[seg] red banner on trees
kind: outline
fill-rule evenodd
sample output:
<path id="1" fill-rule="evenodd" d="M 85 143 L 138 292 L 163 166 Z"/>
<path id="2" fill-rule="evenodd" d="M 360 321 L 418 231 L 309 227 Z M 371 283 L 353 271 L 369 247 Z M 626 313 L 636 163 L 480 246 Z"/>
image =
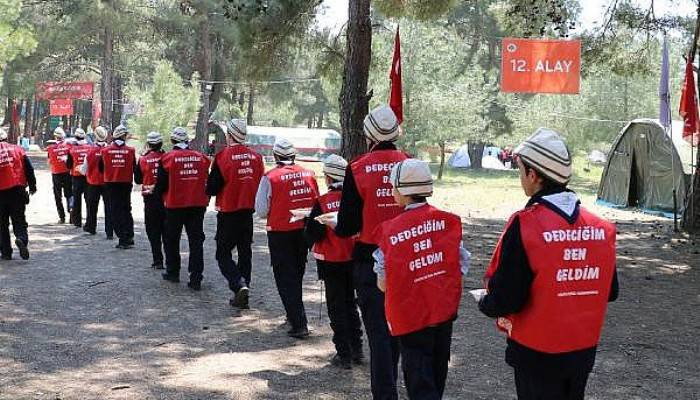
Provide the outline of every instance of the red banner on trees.
<path id="1" fill-rule="evenodd" d="M 67 99 L 93 99 L 94 82 L 41 82 L 36 84 L 36 96 L 38 100 Z"/>
<path id="2" fill-rule="evenodd" d="M 68 116 L 73 114 L 73 101 L 70 99 L 50 99 L 49 102 L 49 112 L 50 116 Z"/>
<path id="3" fill-rule="evenodd" d="M 502 42 L 501 87 L 502 92 L 523 93 L 543 93 L 578 94 L 580 89 L 581 44 L 579 40 L 552 40 L 505 38 Z"/>

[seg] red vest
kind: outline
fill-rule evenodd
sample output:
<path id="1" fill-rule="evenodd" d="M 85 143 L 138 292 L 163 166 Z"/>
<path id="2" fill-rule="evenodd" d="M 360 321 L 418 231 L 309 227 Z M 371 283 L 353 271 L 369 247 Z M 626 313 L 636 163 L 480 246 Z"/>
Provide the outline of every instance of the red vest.
<path id="1" fill-rule="evenodd" d="M 290 223 L 292 216 L 289 210 L 303 208 L 311 208 L 315 200 L 318 196 L 318 187 L 315 178 L 315 173 L 295 164 L 289 165 L 278 166 L 267 172 L 266 175 L 270 182 L 271 190 L 270 207 L 267 219 L 267 231 L 289 231 L 303 229 L 304 224 L 303 220 L 297 221 Z"/>
<path id="2" fill-rule="evenodd" d="M 49 163 L 52 174 L 61 174 L 69 172 L 69 170 L 66 165 L 66 160 L 70 150 L 70 148 L 65 142 L 61 141 L 50 145 L 47 149 Z"/>
<path id="3" fill-rule="evenodd" d="M 24 161 L 25 153 L 23 149 L 19 146 L 5 142 L 0 142 L 0 190 L 4 190 L 19 186 L 26 186 L 27 184 L 26 177 L 24 171 Z"/>
<path id="4" fill-rule="evenodd" d="M 139 158 L 139 167 L 141 171 L 143 179 L 142 184 L 142 195 L 151 194 L 157 180 L 158 169 L 161 160 L 165 153 L 161 151 L 149 151 Z"/>
<path id="5" fill-rule="evenodd" d="M 216 163 L 223 177 L 225 183 L 223 187 L 216 197 L 216 207 L 217 211 L 226 212 L 234 212 L 240 210 L 253 210 L 257 191 L 262 176 L 264 172 L 264 163 L 261 155 L 243 145 L 235 145 L 226 148 L 217 154 L 216 159 Z"/>
<path id="6" fill-rule="evenodd" d="M 87 163 L 86 179 L 88 184 L 95 186 L 104 185 L 104 174 L 99 169 L 99 162 L 101 158 L 101 153 L 103 146 L 96 145 L 91 147 L 85 159 Z"/>
<path id="7" fill-rule="evenodd" d="M 382 224 L 379 230 L 378 244 L 384 255 L 386 280 L 385 307 L 386 318 L 390 332 L 393 336 L 403 335 L 445 322 L 456 317 L 461 296 L 462 285 L 459 250 L 462 239 L 461 221 L 458 216 L 437 209 L 429 205 L 424 205 L 404 212 L 393 219 Z"/>
<path id="8" fill-rule="evenodd" d="M 359 194 L 363 201 L 362 222 L 362 229 L 358 241 L 367 244 L 377 244 L 373 234 L 375 229 L 383 222 L 393 218 L 402 212 L 394 200 L 392 186 L 389 180 L 391 168 L 397 163 L 408 158 L 403 152 L 396 150 L 378 150 L 366 154 L 351 162 L 351 168 Z"/>
<path id="9" fill-rule="evenodd" d="M 580 207 L 579 216 L 574 224 L 570 224 L 555 212 L 543 205 L 538 204 L 516 213 L 520 221 L 521 237 L 534 278 L 527 303 L 520 312 L 497 319 L 498 327 L 508 333 L 511 339 L 529 348 L 546 353 L 563 353 L 586 349 L 597 345 L 603 325 L 616 262 L 615 226 Z M 495 255 L 487 271 L 487 280 L 497 270 L 499 257 Z M 496 250 L 500 254 L 500 242 Z"/>
<path id="10" fill-rule="evenodd" d="M 133 168 L 135 161 L 135 148 L 126 145 L 118 146 L 113 143 L 103 148 L 101 153 L 104 165 L 104 182 L 107 183 L 117 182 L 122 183 L 131 183 L 133 178 Z"/>
<path id="11" fill-rule="evenodd" d="M 85 158 L 90 151 L 93 146 L 86 144 L 78 144 L 71 147 L 69 152 L 72 158 L 73 164 L 70 172 L 71 176 L 77 177 L 83 175 L 79 173 L 81 165 L 85 162 Z"/>
<path id="12" fill-rule="evenodd" d="M 163 167 L 168 174 L 168 187 L 163 199 L 166 208 L 208 207 L 209 197 L 206 193 L 206 185 L 210 161 L 205 155 L 197 151 L 189 149 L 177 149 L 169 152 L 163 155 L 160 161 Z"/>
<path id="13" fill-rule="evenodd" d="M 351 261 L 355 240 L 351 238 L 342 238 L 337 235 L 333 229 L 326 229 L 326 235 L 322 240 L 315 243 L 313 247 L 313 251 L 314 257 L 318 260 L 332 262 L 344 262 Z M 342 191 L 337 189 L 330 191 L 319 197 L 317 201 L 319 204 L 322 214 L 339 211 Z"/>

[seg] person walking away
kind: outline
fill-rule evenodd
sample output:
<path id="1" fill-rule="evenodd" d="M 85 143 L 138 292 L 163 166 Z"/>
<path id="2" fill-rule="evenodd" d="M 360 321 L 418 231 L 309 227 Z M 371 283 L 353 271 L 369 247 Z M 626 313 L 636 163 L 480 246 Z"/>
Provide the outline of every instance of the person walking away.
<path id="1" fill-rule="evenodd" d="M 72 183 L 69 169 L 66 164 L 68 156 L 71 147 L 64 141 L 65 137 L 65 132 L 61 127 L 57 127 L 53 133 L 55 142 L 47 147 L 48 162 L 52 175 L 53 191 L 60 224 L 65 223 L 65 215 L 66 209 L 70 215 L 71 212 L 70 201 L 72 194 Z M 63 198 L 65 198 L 65 211 L 63 204 Z"/>
<path id="2" fill-rule="evenodd" d="M 142 185 L 142 193 L 144 205 L 144 220 L 145 228 L 150 245 L 152 254 L 152 268 L 157 269 L 164 269 L 163 262 L 163 248 L 165 229 L 166 215 L 162 197 L 154 194 L 154 190 L 157 178 L 158 170 L 161 159 L 165 153 L 162 148 L 163 142 L 162 135 L 158 132 L 149 132 L 146 139 L 148 148 L 144 154 L 139 158 L 138 165 L 135 176 L 135 182 Z"/>
<path id="3" fill-rule="evenodd" d="M 227 147 L 218 153 L 213 163 L 207 184 L 207 195 L 216 196 L 217 221 L 216 242 L 216 259 L 222 274 L 227 280 L 229 288 L 235 294 L 229 303 L 236 308 L 249 309 L 249 288 L 251 280 L 253 228 L 253 216 L 255 204 L 255 196 L 264 171 L 264 164 L 262 156 L 245 145 L 247 130 L 246 120 L 233 118 L 227 125 Z M 237 251 L 238 262 L 233 260 L 232 253 L 234 247 Z"/>
<path id="4" fill-rule="evenodd" d="M 514 151 L 522 187 L 529 200 L 524 209 L 512 215 L 496 248 L 485 276 L 487 294 L 479 300 L 479 308 L 485 315 L 496 319 L 498 328 L 507 334 L 506 361 L 514 370 L 517 395 L 520 400 L 543 399 L 583 400 L 588 376 L 593 366 L 608 302 L 617 299 L 618 287 L 615 263 L 616 227 L 582 207 L 576 194 L 566 188 L 572 173 L 572 162 L 569 150 L 559 133 L 540 127 Z"/>
<path id="5" fill-rule="evenodd" d="M 385 293 L 385 311 L 390 334 L 399 340 L 403 373 L 409 399 L 436 400 L 443 398 L 449 362 L 453 322 L 457 316 L 462 290 L 462 276 L 468 272 L 470 255 L 463 247 L 461 220 L 459 216 L 440 210 L 428 204 L 427 199 L 433 193 L 433 182 L 429 164 L 415 159 L 407 159 L 396 164 L 392 169 L 390 177 L 395 201 L 405 210 L 396 217 L 383 223 L 378 230 L 379 247 L 373 254 L 379 289 Z"/>
<path id="6" fill-rule="evenodd" d="M 71 146 L 66 162 L 66 166 L 70 169 L 70 173 L 72 182 L 72 211 L 70 215 L 70 222 L 76 227 L 82 227 L 82 205 L 87 183 L 86 178 L 80 171 L 87 155 L 93 146 L 89 145 L 85 140 L 86 135 L 84 129 L 77 128 L 74 134 L 76 140 L 76 144 Z"/>
<path id="7" fill-rule="evenodd" d="M 274 142 L 273 150 L 276 166 L 264 175 L 256 195 L 255 208 L 258 217 L 267 219 L 266 225 L 271 262 L 276 285 L 286 313 L 287 320 L 292 328 L 287 332 L 290 337 L 300 339 L 309 336 L 308 324 L 302 297 L 302 283 L 307 260 L 308 248 L 304 239 L 304 219 L 292 221 L 290 210 L 297 209 L 310 209 L 318 195 L 318 188 L 314 172 L 295 164 L 296 149 L 287 139 L 279 138 Z"/>
<path id="8" fill-rule="evenodd" d="M 345 171 L 348 164 L 346 160 L 337 155 L 330 155 L 325 159 L 323 169 L 328 192 L 320 196 L 314 204 L 305 229 L 307 241 L 313 245 L 312 250 L 316 262 L 319 279 L 323 280 L 325 286 L 327 310 L 330 321 L 336 353 L 331 361 L 332 365 L 345 369 L 352 369 L 352 353 L 362 353 L 362 328 L 352 278 L 353 267 L 352 260 L 352 253 L 355 242 L 352 238 L 341 238 L 315 218 L 329 217 L 339 209 Z"/>
<path id="9" fill-rule="evenodd" d="M 85 190 L 86 204 L 86 218 L 83 230 L 92 235 L 96 235 L 97 223 L 97 216 L 99 209 L 100 198 L 102 198 L 105 218 L 104 221 L 104 227 L 107 238 L 111 238 L 113 235 L 112 215 L 108 208 L 108 200 L 104 184 L 104 174 L 100 171 L 99 167 L 102 151 L 107 145 L 106 141 L 108 134 L 107 129 L 99 125 L 95 130 L 95 144 L 91 146 L 82 168 L 80 172 L 85 176 L 87 185 Z"/>
<path id="10" fill-rule="evenodd" d="M 384 295 L 377 287 L 376 275 L 373 271 L 374 261 L 371 254 L 377 249 L 377 240 L 374 231 L 381 223 L 398 215 L 401 211 L 393 196 L 389 176 L 391 169 L 395 164 L 409 157 L 403 152 L 398 150 L 394 144 L 400 134 L 399 122 L 389 106 L 381 106 L 372 110 L 364 119 L 364 133 L 370 151 L 351 162 L 346 172 L 335 232 L 342 237 L 350 237 L 359 234 L 353 253 L 353 279 L 357 293 L 361 313 L 368 339 L 370 352 L 371 386 L 374 399 L 398 399 L 396 383 L 398 371 L 399 348 L 397 339 L 391 336 L 387 326 L 384 308 Z M 357 363 L 362 361 L 358 354 Z"/>
<path id="11" fill-rule="evenodd" d="M 183 127 L 176 127 L 170 135 L 173 150 L 163 155 L 158 170 L 158 174 L 154 191 L 154 195 L 163 197 L 166 214 L 165 253 L 166 272 L 162 275 L 164 280 L 178 283 L 181 266 L 180 247 L 181 232 L 184 227 L 187 234 L 189 246 L 189 257 L 188 264 L 189 278 L 188 287 L 193 290 L 200 291 L 204 265 L 203 256 L 203 245 L 205 238 L 203 227 L 203 221 L 209 199 L 206 193 L 206 185 L 210 163 L 208 157 L 202 153 L 189 148 L 189 135 Z"/>
<path id="12" fill-rule="evenodd" d="M 12 260 L 12 249 L 10 241 L 9 225 L 11 221 L 15 238 L 15 243 L 22 259 L 26 260 L 30 257 L 28 247 L 29 242 L 28 233 L 28 226 L 25 214 L 26 206 L 29 202 L 29 194 L 36 193 L 36 180 L 33 167 L 29 158 L 21 147 L 7 142 L 9 133 L 4 129 L 0 128 L 0 259 L 7 260 Z M 29 187 L 29 193 L 26 192 Z"/>
<path id="13" fill-rule="evenodd" d="M 119 240 L 115 247 L 119 249 L 131 249 L 134 244 L 134 227 L 131 203 L 131 193 L 133 185 L 133 178 L 136 168 L 136 162 L 135 149 L 126 143 L 129 132 L 125 125 L 118 125 L 112 133 L 113 142 L 101 151 L 100 168 L 104 175 L 105 188 L 107 193 L 107 197 L 115 232 Z"/>

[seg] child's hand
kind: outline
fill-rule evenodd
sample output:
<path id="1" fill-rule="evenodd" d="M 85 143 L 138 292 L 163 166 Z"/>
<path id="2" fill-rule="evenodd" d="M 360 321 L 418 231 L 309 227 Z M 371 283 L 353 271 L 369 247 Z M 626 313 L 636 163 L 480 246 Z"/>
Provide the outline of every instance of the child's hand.
<path id="1" fill-rule="evenodd" d="M 386 284 L 385 279 L 379 278 L 377 278 L 377 287 L 378 287 L 380 291 L 385 292 L 386 288 Z"/>

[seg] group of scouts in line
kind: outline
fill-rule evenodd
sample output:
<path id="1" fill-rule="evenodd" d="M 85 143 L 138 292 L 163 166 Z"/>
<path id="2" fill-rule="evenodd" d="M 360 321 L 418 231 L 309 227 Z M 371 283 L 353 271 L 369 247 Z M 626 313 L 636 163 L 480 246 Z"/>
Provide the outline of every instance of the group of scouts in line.
<path id="1" fill-rule="evenodd" d="M 401 358 L 407 393 L 410 399 L 441 399 L 445 387 L 453 328 L 462 294 L 462 277 L 469 269 L 470 253 L 463 247 L 461 218 L 428 204 L 434 185 L 428 164 L 411 158 L 394 145 L 401 131 L 392 109 L 383 105 L 369 112 L 363 124 L 369 152 L 348 163 L 337 155 L 328 156 L 322 168 L 328 192 L 320 195 L 314 172 L 295 163 L 296 150 L 288 140 L 278 139 L 273 148 L 275 167 L 264 173 L 263 157 L 246 146 L 246 121 L 235 119 L 226 124 L 228 146 L 211 160 L 188 146 L 189 138 L 185 128 L 175 128 L 170 136 L 173 149 L 165 153 L 160 133 L 147 134 L 147 151 L 137 160 L 134 149 L 126 144 L 128 129 L 121 125 L 112 132 L 110 145 L 106 129 L 96 128 L 96 145 L 84 144 L 84 131 L 76 131 L 77 144 L 67 145 L 59 128 L 56 132 L 56 142 L 48 150 L 60 223 L 66 221 L 61 197 L 70 198 L 71 223 L 81 226 L 80 197 L 85 190 L 87 203 L 85 231 L 95 235 L 97 206 L 101 195 L 106 208 L 105 231 L 108 238 L 119 237 L 118 249 L 133 247 L 133 225 L 130 196 L 132 180 L 143 187 L 146 231 L 153 251 L 153 268 L 166 269 L 162 279 L 179 283 L 180 263 L 179 243 L 183 226 L 189 238 L 189 288 L 200 291 L 203 271 L 203 220 L 210 196 L 217 196 L 216 260 L 233 293 L 230 305 L 247 310 L 251 277 L 253 217 L 266 218 L 267 236 L 275 282 L 283 304 L 291 338 L 303 338 L 309 335 L 302 295 L 302 283 L 309 247 L 317 262 L 319 277 L 325 282 L 328 311 L 336 352 L 330 363 L 346 370 L 363 363 L 362 324 L 369 340 L 372 398 L 397 399 L 398 362 Z M 615 260 L 615 226 L 582 208 L 576 194 L 566 188 L 572 174 L 571 156 L 565 142 L 557 133 L 541 127 L 514 151 L 523 189 L 529 200 L 524 209 L 515 213 L 508 221 L 484 278 L 485 289 L 471 291 L 480 308 L 507 336 L 506 362 L 513 367 L 518 399 L 583 399 L 588 376 L 592 369 L 608 302 L 617 299 L 618 287 Z M 21 149 L 5 141 L 0 146 L 0 208 L 3 259 L 9 246 L 8 215 L 12 220 L 20 254 L 27 254 L 26 221 L 8 203 L 36 190 L 31 164 Z M 231 255 L 234 247 L 239 255 L 236 263 Z"/>

